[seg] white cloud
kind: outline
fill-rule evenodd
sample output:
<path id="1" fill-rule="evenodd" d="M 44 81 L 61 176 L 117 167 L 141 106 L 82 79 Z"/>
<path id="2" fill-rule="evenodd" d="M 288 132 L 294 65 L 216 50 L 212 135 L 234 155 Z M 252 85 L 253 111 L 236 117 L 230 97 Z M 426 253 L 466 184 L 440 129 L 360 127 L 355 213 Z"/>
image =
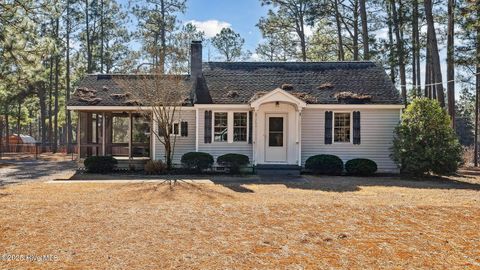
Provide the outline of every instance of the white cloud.
<path id="1" fill-rule="evenodd" d="M 191 23 L 197 27 L 197 30 L 203 31 L 204 32 L 206 37 L 209 38 L 213 37 L 220 32 L 222 28 L 230 28 L 231 24 L 227 22 L 215 20 L 211 20 L 201 21 L 192 20 L 187 22 L 187 23 Z"/>
<path id="2" fill-rule="evenodd" d="M 262 60 L 260 55 L 255 52 L 256 53 L 252 53 L 249 58 L 248 61 L 250 61 L 255 62 L 260 61 Z"/>
<path id="3" fill-rule="evenodd" d="M 306 36 L 309 37 L 313 36 L 314 32 L 314 31 L 313 27 L 309 25 L 305 25 L 304 27 L 304 31 Z"/>

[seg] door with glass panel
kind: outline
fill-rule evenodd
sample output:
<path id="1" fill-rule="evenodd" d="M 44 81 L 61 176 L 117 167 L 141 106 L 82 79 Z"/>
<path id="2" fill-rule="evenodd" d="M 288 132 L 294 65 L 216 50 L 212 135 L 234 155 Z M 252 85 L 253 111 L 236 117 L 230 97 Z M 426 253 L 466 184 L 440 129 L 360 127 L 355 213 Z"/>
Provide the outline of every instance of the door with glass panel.
<path id="1" fill-rule="evenodd" d="M 266 114 L 266 126 L 265 159 L 266 162 L 272 162 L 285 163 L 287 160 L 287 120 L 286 122 L 287 116 L 286 114 Z"/>

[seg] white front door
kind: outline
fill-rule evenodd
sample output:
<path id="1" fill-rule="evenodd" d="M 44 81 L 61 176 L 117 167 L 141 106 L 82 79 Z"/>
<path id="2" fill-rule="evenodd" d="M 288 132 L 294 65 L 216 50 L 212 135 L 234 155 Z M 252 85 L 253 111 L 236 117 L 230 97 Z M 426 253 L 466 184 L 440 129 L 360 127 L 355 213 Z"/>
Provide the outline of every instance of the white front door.
<path id="1" fill-rule="evenodd" d="M 287 114 L 266 114 L 266 122 L 265 161 L 270 162 L 287 163 Z"/>

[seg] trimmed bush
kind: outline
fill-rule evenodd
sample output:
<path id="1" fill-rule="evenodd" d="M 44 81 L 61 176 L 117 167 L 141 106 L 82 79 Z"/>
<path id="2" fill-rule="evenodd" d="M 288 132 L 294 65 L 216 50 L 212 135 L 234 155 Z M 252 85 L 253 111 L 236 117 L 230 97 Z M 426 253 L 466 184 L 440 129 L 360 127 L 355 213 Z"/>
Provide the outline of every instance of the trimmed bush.
<path id="1" fill-rule="evenodd" d="M 248 156 L 241 154 L 232 153 L 228 153 L 217 158 L 217 162 L 218 164 L 226 167 L 229 168 L 230 173 L 235 174 L 239 173 L 240 172 L 240 168 L 249 164 L 250 162 Z"/>
<path id="2" fill-rule="evenodd" d="M 358 158 L 356 159 L 352 159 L 346 162 L 345 165 L 345 170 L 346 170 L 348 174 L 355 175 L 364 176 L 373 175 L 377 170 L 377 165 L 373 160 L 367 159 Z"/>
<path id="3" fill-rule="evenodd" d="M 188 152 L 182 156 L 181 161 L 182 165 L 186 168 L 195 170 L 199 172 L 200 172 L 212 166 L 214 162 L 214 158 L 210 154 L 202 152 Z"/>
<path id="4" fill-rule="evenodd" d="M 322 155 L 318 155 L 312 156 L 307 159 L 305 164 L 305 168 L 316 174 L 336 175 L 340 175 L 343 170 L 343 164 L 342 160 L 338 157 L 334 155 L 320 154 Z"/>
<path id="5" fill-rule="evenodd" d="M 92 157 L 87 157 L 84 161 L 84 165 L 87 171 L 91 173 L 108 173 L 113 171 L 117 163 L 118 163 L 116 159 L 110 156 L 90 156 Z"/>
<path id="6" fill-rule="evenodd" d="M 149 160 L 144 166 L 144 170 L 146 174 L 154 175 L 155 174 L 164 174 L 167 170 L 167 166 L 163 161 L 159 160 Z"/>
<path id="7" fill-rule="evenodd" d="M 418 98 L 413 100 L 404 112 L 402 116 L 402 120 L 396 129 L 392 150 L 392 159 L 398 164 L 401 172 L 418 176 L 422 176 L 431 173 L 443 175 L 455 173 L 462 163 L 462 148 L 454 131 L 451 126 L 450 118 L 448 114 L 440 105 L 438 101 L 425 98 Z"/>

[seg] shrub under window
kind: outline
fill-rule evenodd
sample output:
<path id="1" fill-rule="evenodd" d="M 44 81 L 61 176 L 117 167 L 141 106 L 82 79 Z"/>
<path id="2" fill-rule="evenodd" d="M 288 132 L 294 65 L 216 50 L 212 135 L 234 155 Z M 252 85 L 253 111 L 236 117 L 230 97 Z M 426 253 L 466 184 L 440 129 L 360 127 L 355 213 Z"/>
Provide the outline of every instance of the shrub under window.
<path id="1" fill-rule="evenodd" d="M 186 168 L 195 170 L 199 172 L 209 168 L 213 165 L 214 161 L 213 157 L 210 154 L 202 152 L 188 152 L 182 156 L 181 161 L 182 165 Z"/>
<path id="2" fill-rule="evenodd" d="M 242 154 L 230 153 L 217 157 L 217 162 L 218 164 L 229 168 L 230 172 L 230 173 L 235 174 L 240 172 L 240 168 L 249 164 L 250 162 L 248 156 Z"/>
<path id="3" fill-rule="evenodd" d="M 346 162 L 345 166 L 345 170 L 346 170 L 348 174 L 355 175 L 364 176 L 373 175 L 377 170 L 377 165 L 373 160 L 367 159 L 357 158 L 359 159 L 353 159 Z"/>
<path id="4" fill-rule="evenodd" d="M 144 170 L 146 174 L 162 174 L 166 172 L 167 170 L 167 166 L 163 161 L 159 160 L 148 160 L 144 166 Z"/>
<path id="5" fill-rule="evenodd" d="M 316 174 L 338 175 L 342 173 L 343 169 L 343 161 L 338 157 L 334 155 L 329 155 L 324 154 L 312 156 L 307 159 L 305 164 L 305 168 Z"/>
<path id="6" fill-rule="evenodd" d="M 92 157 L 87 157 L 84 161 L 84 165 L 87 171 L 91 173 L 108 173 L 113 171 L 117 163 L 118 163 L 116 159 L 110 156 L 90 156 Z"/>

